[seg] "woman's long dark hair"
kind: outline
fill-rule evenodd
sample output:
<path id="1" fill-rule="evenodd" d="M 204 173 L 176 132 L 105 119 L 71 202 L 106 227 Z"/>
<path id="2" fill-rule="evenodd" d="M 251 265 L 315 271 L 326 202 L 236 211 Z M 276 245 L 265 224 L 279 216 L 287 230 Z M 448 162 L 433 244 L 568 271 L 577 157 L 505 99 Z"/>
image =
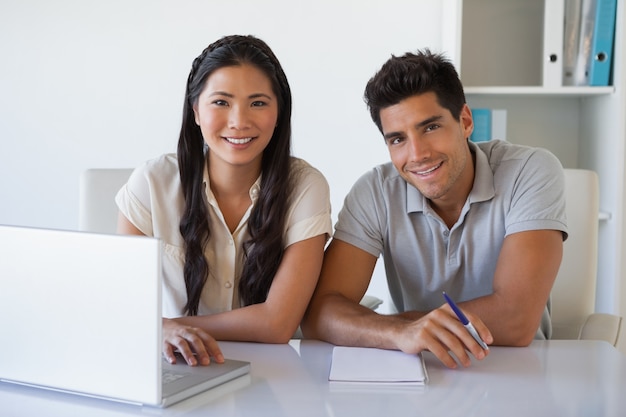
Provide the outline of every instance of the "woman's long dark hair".
<path id="1" fill-rule="evenodd" d="M 249 305 L 264 302 L 283 255 L 283 232 L 288 203 L 292 187 L 289 173 L 291 146 L 291 118 L 292 104 L 290 87 L 281 65 L 267 44 L 256 37 L 235 35 L 224 37 L 210 45 L 194 61 L 188 78 L 177 154 L 185 208 L 180 223 L 180 231 L 185 243 L 184 277 L 187 293 L 186 315 L 197 315 L 201 293 L 209 275 L 209 266 L 203 252 L 210 238 L 209 217 L 203 181 L 205 158 L 204 141 L 200 128 L 195 122 L 193 108 L 209 76 L 216 70 L 223 67 L 250 64 L 264 72 L 271 82 L 274 94 L 278 97 L 278 121 L 272 137 L 262 156 L 260 194 L 248 220 L 249 240 L 244 243 L 244 264 L 239 284 L 239 294 L 243 305 Z"/>

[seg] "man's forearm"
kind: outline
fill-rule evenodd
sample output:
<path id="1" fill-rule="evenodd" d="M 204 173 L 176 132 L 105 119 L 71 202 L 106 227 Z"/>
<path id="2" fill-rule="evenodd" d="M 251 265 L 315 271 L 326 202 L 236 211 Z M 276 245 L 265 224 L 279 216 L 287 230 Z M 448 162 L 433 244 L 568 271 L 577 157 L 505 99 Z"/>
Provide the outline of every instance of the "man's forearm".
<path id="1" fill-rule="evenodd" d="M 396 315 L 407 320 L 413 321 L 417 320 L 421 318 L 427 314 L 427 312 L 413 311 L 406 311 L 408 312 L 397 313 Z"/>
<path id="2" fill-rule="evenodd" d="M 338 295 L 327 295 L 324 300 L 320 300 L 312 304 L 303 321 L 302 328 L 305 337 L 323 340 L 336 345 L 371 347 L 390 349 L 398 349 L 394 342 L 393 332 L 409 320 L 399 315 L 381 315 L 372 310 L 342 296 Z"/>

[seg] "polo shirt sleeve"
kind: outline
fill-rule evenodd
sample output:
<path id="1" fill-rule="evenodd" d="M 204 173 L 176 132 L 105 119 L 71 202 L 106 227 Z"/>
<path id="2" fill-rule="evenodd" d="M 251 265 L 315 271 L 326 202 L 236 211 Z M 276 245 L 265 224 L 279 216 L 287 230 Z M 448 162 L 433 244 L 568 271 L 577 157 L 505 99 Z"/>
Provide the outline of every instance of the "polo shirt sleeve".
<path id="1" fill-rule="evenodd" d="M 323 234 L 328 238 L 332 233 L 330 194 L 329 186 L 327 181 L 321 172 L 301 160 L 294 160 L 295 167 L 291 172 L 294 177 L 294 188 L 288 210 L 285 237 L 285 248 L 295 243 Z"/>
<path id="2" fill-rule="evenodd" d="M 385 203 L 382 178 L 378 170 L 373 168 L 357 180 L 345 198 L 343 207 L 339 213 L 333 238 L 341 240 L 369 253 L 378 258 L 382 252 L 386 226 L 381 223 L 388 218 Z"/>
<path id="3" fill-rule="evenodd" d="M 511 197 L 509 212 L 506 218 L 506 235 L 529 230 L 560 230 L 563 234 L 563 240 L 567 239 L 567 233 L 565 207 L 565 183 L 563 169 L 559 160 L 551 153 L 545 149 L 537 148 L 522 166 L 516 179 Z"/>

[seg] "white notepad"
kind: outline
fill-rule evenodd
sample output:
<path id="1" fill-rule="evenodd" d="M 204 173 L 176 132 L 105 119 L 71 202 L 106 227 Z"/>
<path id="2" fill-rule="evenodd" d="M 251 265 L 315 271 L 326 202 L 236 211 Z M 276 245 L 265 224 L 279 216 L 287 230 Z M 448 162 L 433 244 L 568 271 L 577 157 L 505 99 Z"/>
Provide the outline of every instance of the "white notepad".
<path id="1" fill-rule="evenodd" d="M 329 381 L 334 382 L 362 384 L 407 385 L 424 385 L 427 381 L 427 374 L 421 354 L 415 355 L 393 350 L 388 350 L 372 348 L 351 347 L 335 346 L 333 352 Z"/>

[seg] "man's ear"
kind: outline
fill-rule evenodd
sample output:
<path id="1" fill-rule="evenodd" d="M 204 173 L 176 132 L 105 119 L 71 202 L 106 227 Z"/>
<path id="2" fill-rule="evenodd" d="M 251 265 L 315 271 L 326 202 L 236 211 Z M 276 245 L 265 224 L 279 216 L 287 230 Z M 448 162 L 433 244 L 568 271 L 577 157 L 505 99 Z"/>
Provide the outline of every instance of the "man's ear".
<path id="1" fill-rule="evenodd" d="M 461 111 L 460 118 L 461 127 L 463 131 L 464 138 L 469 138 L 473 130 L 473 119 L 472 115 L 471 110 L 467 104 L 464 105 Z"/>

